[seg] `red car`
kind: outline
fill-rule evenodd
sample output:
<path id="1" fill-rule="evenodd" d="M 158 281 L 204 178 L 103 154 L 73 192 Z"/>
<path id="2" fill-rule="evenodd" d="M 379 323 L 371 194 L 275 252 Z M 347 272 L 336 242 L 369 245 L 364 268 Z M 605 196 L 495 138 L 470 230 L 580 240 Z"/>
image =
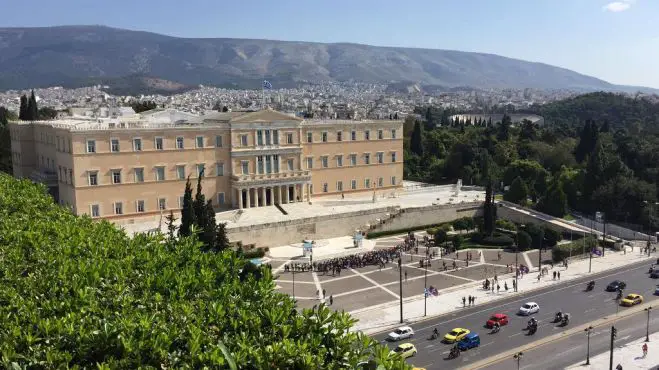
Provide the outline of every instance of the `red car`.
<path id="1" fill-rule="evenodd" d="M 487 328 L 491 328 L 493 327 L 495 322 L 498 322 L 500 326 L 502 326 L 507 325 L 509 321 L 507 315 L 503 314 L 494 314 L 488 321 L 487 319 L 486 326 Z"/>

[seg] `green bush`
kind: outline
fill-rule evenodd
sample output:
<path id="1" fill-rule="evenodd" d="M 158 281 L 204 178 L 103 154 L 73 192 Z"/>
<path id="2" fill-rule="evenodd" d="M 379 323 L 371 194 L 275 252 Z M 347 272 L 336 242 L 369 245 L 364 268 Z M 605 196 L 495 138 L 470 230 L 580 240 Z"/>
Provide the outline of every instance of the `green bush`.
<path id="1" fill-rule="evenodd" d="M 435 227 L 431 228 L 429 228 L 425 230 L 426 232 L 429 236 L 433 235 L 434 236 L 439 228 Z"/>
<path id="2" fill-rule="evenodd" d="M 55 204 L 42 186 L 0 174 L 0 354 L 0 368 L 87 368 L 110 369 L 163 368 L 203 368 L 228 369 L 230 360 L 242 368 L 267 369 L 324 369 L 355 368 L 358 362 L 374 359 L 385 368 L 408 368 L 403 361 L 377 355 L 389 350 L 363 334 L 350 330 L 355 321 L 346 313 L 333 311 L 322 305 L 314 310 L 298 310 L 293 299 L 274 290 L 275 285 L 269 269 L 256 268 L 232 251 L 202 252 L 202 244 L 195 236 L 171 239 L 161 234 L 139 234 L 131 238 L 111 223 L 73 215 L 70 211 Z"/>
<path id="3" fill-rule="evenodd" d="M 517 244 L 520 251 L 524 251 L 528 250 L 531 246 L 532 242 L 531 236 L 526 232 L 522 230 L 519 230 L 517 234 Z"/>
<path id="4" fill-rule="evenodd" d="M 497 219 L 496 222 L 496 227 L 499 228 L 512 231 L 516 230 L 516 225 L 512 222 L 507 220 L 501 219 Z"/>
<path id="5" fill-rule="evenodd" d="M 568 243 L 554 246 L 552 249 L 552 257 L 555 262 L 561 262 L 566 258 L 581 255 L 588 252 L 598 244 L 593 237 L 586 237 L 585 242 L 583 238 L 578 240 L 573 241 L 572 243 Z"/>
<path id="6" fill-rule="evenodd" d="M 452 246 L 456 249 L 460 249 L 460 248 L 462 245 L 464 240 L 462 236 L 461 235 L 457 235 L 452 238 Z"/>
<path id="7" fill-rule="evenodd" d="M 471 238 L 472 242 L 484 245 L 505 247 L 509 247 L 514 243 L 514 239 L 511 236 L 501 233 L 496 232 L 491 235 L 487 235 L 479 233 L 474 234 Z"/>
<path id="8" fill-rule="evenodd" d="M 447 232 L 444 230 L 440 228 L 437 228 L 435 233 L 434 236 L 435 243 L 441 244 L 442 243 L 446 242 L 446 241 L 448 238 Z"/>
<path id="9" fill-rule="evenodd" d="M 263 248 L 255 248 L 248 251 L 244 252 L 243 256 L 247 259 L 260 258 L 264 257 L 266 252 L 267 251 Z"/>
<path id="10" fill-rule="evenodd" d="M 442 227 L 442 229 L 444 224 L 432 224 L 428 225 L 424 225 L 416 227 L 405 228 L 387 231 L 380 231 L 368 232 L 366 236 L 367 239 L 373 239 L 385 236 L 394 235 L 417 231 L 421 230 L 425 230 Z"/>
<path id="11" fill-rule="evenodd" d="M 451 224 L 456 231 L 459 230 L 472 230 L 474 227 L 474 220 L 470 217 L 464 217 L 453 221 Z"/>

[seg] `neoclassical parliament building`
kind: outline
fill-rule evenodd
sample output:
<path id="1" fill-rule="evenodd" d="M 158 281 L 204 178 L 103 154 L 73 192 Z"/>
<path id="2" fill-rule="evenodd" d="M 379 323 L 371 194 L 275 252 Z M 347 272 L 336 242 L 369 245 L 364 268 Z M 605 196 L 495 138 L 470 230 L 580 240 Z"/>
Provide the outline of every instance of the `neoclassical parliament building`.
<path id="1" fill-rule="evenodd" d="M 139 222 L 141 218 L 180 210 L 186 180 L 190 178 L 194 185 L 201 174 L 203 191 L 218 211 L 231 208 L 242 209 L 308 201 L 316 197 L 331 195 L 338 196 L 355 192 L 390 191 L 403 185 L 403 122 L 398 120 L 307 120 L 269 109 L 249 112 L 218 112 L 196 115 L 168 109 L 156 109 L 132 116 L 102 119 L 92 118 L 73 118 L 60 120 L 10 123 L 11 145 L 14 175 L 45 184 L 56 201 L 71 208 L 77 214 L 123 222 Z"/>

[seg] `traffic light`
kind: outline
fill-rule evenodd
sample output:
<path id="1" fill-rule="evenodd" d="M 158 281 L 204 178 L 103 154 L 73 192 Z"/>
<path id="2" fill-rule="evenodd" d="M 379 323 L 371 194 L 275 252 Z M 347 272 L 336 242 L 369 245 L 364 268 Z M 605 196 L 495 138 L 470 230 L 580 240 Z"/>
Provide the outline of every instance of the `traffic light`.
<path id="1" fill-rule="evenodd" d="M 612 339 L 615 339 L 617 336 L 617 329 L 613 326 L 612 325 L 611 332 Z"/>

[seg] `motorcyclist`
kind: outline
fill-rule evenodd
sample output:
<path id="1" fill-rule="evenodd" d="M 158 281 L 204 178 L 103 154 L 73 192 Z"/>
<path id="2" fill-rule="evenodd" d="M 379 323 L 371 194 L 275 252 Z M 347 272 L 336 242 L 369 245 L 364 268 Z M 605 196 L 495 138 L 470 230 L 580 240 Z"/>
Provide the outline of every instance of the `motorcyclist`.
<path id="1" fill-rule="evenodd" d="M 440 336 L 439 335 L 438 329 L 436 328 L 434 328 L 433 332 L 433 336 L 436 337 Z"/>
<path id="2" fill-rule="evenodd" d="M 562 322 L 565 325 L 567 325 L 569 321 L 569 314 L 565 313 L 563 317 Z"/>
<path id="3" fill-rule="evenodd" d="M 618 288 L 617 293 L 617 299 L 621 299 L 623 295 L 623 292 L 621 288 Z"/>
<path id="4" fill-rule="evenodd" d="M 460 350 L 457 344 L 456 344 L 452 347 L 451 352 L 451 354 L 455 357 L 459 356 L 460 352 Z"/>
<path id="5" fill-rule="evenodd" d="M 555 317 L 556 321 L 560 321 L 563 317 L 563 315 L 562 311 L 559 310 L 555 315 Z"/>
<path id="6" fill-rule="evenodd" d="M 494 332 L 498 332 L 500 329 L 500 324 L 498 322 L 494 322 L 493 326 L 493 330 Z"/>

